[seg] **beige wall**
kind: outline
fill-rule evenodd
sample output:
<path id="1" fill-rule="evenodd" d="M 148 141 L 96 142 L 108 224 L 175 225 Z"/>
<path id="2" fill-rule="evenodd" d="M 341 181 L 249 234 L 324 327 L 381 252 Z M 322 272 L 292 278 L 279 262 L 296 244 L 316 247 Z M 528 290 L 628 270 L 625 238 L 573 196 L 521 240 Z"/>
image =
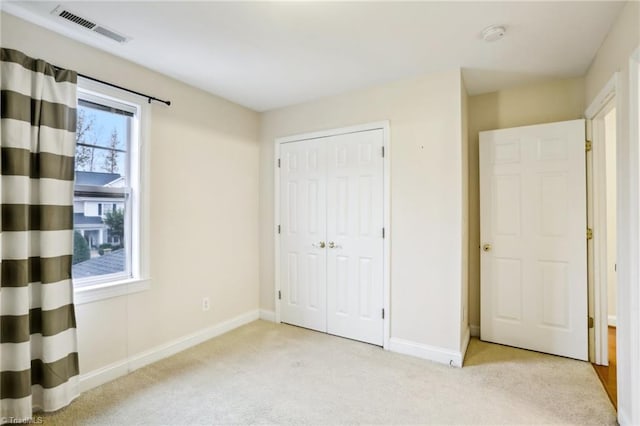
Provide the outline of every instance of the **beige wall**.
<path id="1" fill-rule="evenodd" d="M 480 238 L 478 133 L 481 131 L 569 120 L 580 118 L 584 111 L 584 80 L 580 78 L 551 81 L 492 93 L 469 97 L 469 226 L 470 230 L 469 249 L 469 310 L 470 324 L 480 326 Z"/>
<path id="2" fill-rule="evenodd" d="M 631 255 L 639 251 L 638 234 L 631 233 L 637 229 L 639 205 L 638 158 L 638 139 L 631 140 L 630 125 L 631 121 L 630 100 L 630 73 L 629 60 L 634 50 L 640 47 L 640 2 L 631 1 L 626 4 L 597 53 L 585 77 L 586 87 L 586 106 L 590 104 L 615 72 L 619 72 L 616 117 L 618 124 L 617 140 L 618 232 L 618 265 L 617 284 L 618 302 L 617 306 L 618 402 L 618 418 L 621 424 L 640 424 L 640 376 L 640 349 L 637 338 L 640 333 L 640 295 L 631 288 L 637 288 L 638 282 L 632 280 L 633 272 L 638 273 L 638 258 Z M 639 118 L 635 116 L 636 127 Z M 635 340 L 631 339 L 631 334 L 635 335 Z"/>
<path id="3" fill-rule="evenodd" d="M 6 14 L 2 14 L 2 45 L 100 79 L 117 82 L 123 86 L 172 100 L 171 107 L 154 104 L 152 108 L 151 132 L 149 140 L 151 167 L 150 185 L 151 289 L 137 294 L 77 306 L 81 373 L 88 372 L 258 308 L 258 175 L 259 145 L 257 141 L 259 118 L 257 113 L 106 53 L 74 41 Z M 211 310 L 205 313 L 200 310 L 203 295 L 211 298 Z"/>
<path id="4" fill-rule="evenodd" d="M 462 298 L 461 302 L 462 306 L 461 331 L 462 338 L 466 338 L 466 333 L 469 328 L 469 283 L 470 279 L 469 274 L 470 235 L 469 206 L 469 130 L 469 98 L 463 81 L 461 81 L 462 88 L 461 92 L 462 118 L 461 122 L 462 142 L 462 243 L 462 290 L 461 294 Z"/>
<path id="5" fill-rule="evenodd" d="M 623 73 L 622 80 L 623 87 L 628 87 L 628 63 L 630 55 L 640 44 L 640 1 L 629 1 L 621 12 L 602 45 L 597 52 L 586 75 L 586 102 L 588 106 L 612 76 L 614 72 L 619 71 Z"/>
<path id="6" fill-rule="evenodd" d="M 260 307 L 269 310 L 274 310 L 274 139 L 278 137 L 390 119 L 391 203 L 391 337 L 454 350 L 460 348 L 462 240 L 462 140 L 461 117 L 462 104 L 460 72 L 456 70 L 429 75 L 421 78 L 398 82 L 264 113 L 261 121 L 260 202 L 260 245 L 261 257 L 260 280 Z"/>

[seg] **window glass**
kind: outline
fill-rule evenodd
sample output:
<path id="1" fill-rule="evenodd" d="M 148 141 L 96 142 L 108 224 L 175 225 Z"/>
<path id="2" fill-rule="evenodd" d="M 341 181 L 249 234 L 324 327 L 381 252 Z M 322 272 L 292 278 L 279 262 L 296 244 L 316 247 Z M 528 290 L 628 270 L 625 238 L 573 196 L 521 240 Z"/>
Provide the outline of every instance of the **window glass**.
<path id="1" fill-rule="evenodd" d="M 127 278 L 131 276 L 130 269 L 130 208 L 129 201 L 130 187 L 129 177 L 130 161 L 131 131 L 134 114 L 109 106 L 107 101 L 103 104 L 93 95 L 89 101 L 80 94 L 77 111 L 76 152 L 75 166 L 74 231 L 73 276 L 76 286 L 89 283 Z"/>

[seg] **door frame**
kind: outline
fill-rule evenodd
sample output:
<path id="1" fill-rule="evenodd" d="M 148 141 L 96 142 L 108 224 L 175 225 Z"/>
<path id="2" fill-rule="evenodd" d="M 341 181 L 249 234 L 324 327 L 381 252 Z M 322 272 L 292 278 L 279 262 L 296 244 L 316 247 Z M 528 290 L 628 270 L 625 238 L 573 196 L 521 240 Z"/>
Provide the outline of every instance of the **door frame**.
<path id="1" fill-rule="evenodd" d="M 618 139 L 626 143 L 627 165 L 626 174 L 618 172 L 618 195 L 624 190 L 623 196 L 628 197 L 626 211 L 618 213 L 618 259 L 627 266 L 627 270 L 621 272 L 618 278 L 618 305 L 617 344 L 629 351 L 618 351 L 617 373 L 618 395 L 618 420 L 620 424 L 631 424 L 640 422 L 640 406 L 637 402 L 640 398 L 640 325 L 640 290 L 637 284 L 640 280 L 640 268 L 637 261 L 640 251 L 640 177 L 640 47 L 637 47 L 628 59 L 629 76 L 627 81 L 629 98 L 626 102 L 627 109 L 620 109 L 616 112 L 627 110 L 628 115 L 618 113 L 617 117 L 622 115 L 618 129 L 627 127 Z M 621 161 L 620 149 L 617 161 Z M 621 189 L 621 184 L 626 186 Z"/>
<path id="2" fill-rule="evenodd" d="M 607 274 L 607 253 L 606 174 L 604 120 L 605 113 L 615 107 L 617 111 L 622 111 L 621 96 L 616 96 L 619 91 L 619 73 L 615 72 L 598 94 L 584 113 L 587 123 L 587 139 L 592 141 L 592 148 L 591 155 L 587 155 L 587 189 L 588 193 L 587 220 L 587 226 L 594 230 L 593 239 L 587 243 L 588 251 L 588 271 L 589 313 L 594 319 L 593 338 L 590 331 L 589 341 L 590 345 L 589 352 L 590 360 L 599 365 L 608 365 L 608 297 Z M 620 137 L 622 130 L 621 121 L 619 116 L 616 121 L 616 140 Z"/>
<path id="3" fill-rule="evenodd" d="M 390 126 L 388 120 L 339 128 L 299 134 L 274 139 L 274 247 L 275 275 L 274 279 L 275 323 L 281 323 L 281 309 L 278 294 L 280 290 L 280 236 L 278 229 L 280 222 L 280 169 L 278 163 L 280 156 L 280 146 L 284 143 L 335 136 L 373 130 L 382 130 L 384 154 L 383 161 L 383 224 L 385 231 L 385 235 L 383 243 L 383 307 L 385 314 L 383 320 L 383 349 L 389 350 L 391 309 L 390 308 L 390 284 L 391 276 L 390 272 L 391 227 L 390 215 L 391 211 L 390 192 L 391 187 L 390 174 Z"/>

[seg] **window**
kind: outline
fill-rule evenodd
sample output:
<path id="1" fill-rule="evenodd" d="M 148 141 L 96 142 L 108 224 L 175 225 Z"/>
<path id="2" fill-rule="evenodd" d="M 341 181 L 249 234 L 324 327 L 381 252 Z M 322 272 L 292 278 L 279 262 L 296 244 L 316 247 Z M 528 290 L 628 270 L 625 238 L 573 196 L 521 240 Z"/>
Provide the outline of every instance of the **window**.
<path id="1" fill-rule="evenodd" d="M 115 90 L 93 82 L 79 81 L 78 90 L 74 199 L 74 247 L 72 271 L 76 293 L 98 287 L 102 289 L 110 285 L 127 284 L 143 278 L 141 235 L 141 164 L 140 154 L 142 104 L 133 102 L 131 98 Z"/>

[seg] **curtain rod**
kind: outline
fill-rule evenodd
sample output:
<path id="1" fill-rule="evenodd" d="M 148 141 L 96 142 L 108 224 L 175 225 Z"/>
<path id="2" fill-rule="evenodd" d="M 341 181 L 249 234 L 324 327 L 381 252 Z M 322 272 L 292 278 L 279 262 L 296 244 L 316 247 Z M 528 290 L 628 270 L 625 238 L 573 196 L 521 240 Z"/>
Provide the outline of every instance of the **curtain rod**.
<path id="1" fill-rule="evenodd" d="M 83 78 L 103 84 L 115 88 L 146 98 L 147 98 L 149 103 L 153 101 L 159 102 L 169 106 L 171 105 L 171 101 L 161 99 L 139 92 L 108 82 L 95 78 L 79 73 L 77 73 L 78 76 Z M 63 70 L 65 69 L 54 65 L 54 69 L 55 68 L 59 70 Z"/>

